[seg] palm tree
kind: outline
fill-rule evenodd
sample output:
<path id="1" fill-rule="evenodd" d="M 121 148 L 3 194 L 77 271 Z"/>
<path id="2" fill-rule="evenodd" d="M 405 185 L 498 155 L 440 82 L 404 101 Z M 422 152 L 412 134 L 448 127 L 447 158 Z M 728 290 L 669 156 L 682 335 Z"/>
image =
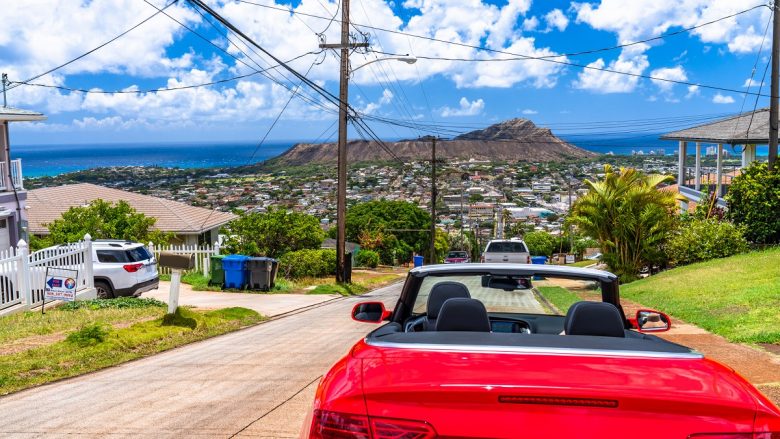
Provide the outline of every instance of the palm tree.
<path id="1" fill-rule="evenodd" d="M 641 268 L 646 265 L 661 262 L 664 258 L 661 247 L 673 226 L 676 209 L 676 201 L 680 196 L 675 192 L 659 190 L 659 186 L 672 180 L 671 176 L 647 175 L 635 169 L 622 168 L 618 171 L 609 165 L 605 165 L 605 177 L 600 181 L 585 180 L 590 191 L 574 204 L 568 221 L 579 228 L 582 233 L 595 239 L 600 243 L 604 260 L 612 271 L 625 280 L 635 278 Z"/>

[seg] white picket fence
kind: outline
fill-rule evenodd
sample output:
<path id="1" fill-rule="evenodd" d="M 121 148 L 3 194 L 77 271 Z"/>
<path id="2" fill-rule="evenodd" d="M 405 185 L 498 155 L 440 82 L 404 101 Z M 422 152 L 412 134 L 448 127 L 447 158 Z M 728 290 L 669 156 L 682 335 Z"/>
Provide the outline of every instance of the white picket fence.
<path id="1" fill-rule="evenodd" d="M 19 241 L 17 247 L 0 252 L 0 315 L 19 309 L 28 309 L 40 305 L 43 300 L 46 271 L 46 267 L 53 267 L 77 270 L 78 274 L 76 290 L 76 296 L 94 287 L 92 252 L 92 245 L 91 236 L 86 234 L 83 241 L 42 250 L 30 254 L 27 243 L 23 240 Z"/>
<path id="2" fill-rule="evenodd" d="M 155 246 L 151 241 L 148 245 L 150 250 L 158 260 L 161 252 L 169 252 L 177 254 L 195 254 L 195 268 L 191 271 L 200 272 L 205 276 L 209 276 L 211 265 L 211 256 L 220 254 L 220 247 L 218 243 L 211 245 L 165 245 Z M 158 263 L 158 274 L 171 274 L 170 268 L 162 267 Z"/>

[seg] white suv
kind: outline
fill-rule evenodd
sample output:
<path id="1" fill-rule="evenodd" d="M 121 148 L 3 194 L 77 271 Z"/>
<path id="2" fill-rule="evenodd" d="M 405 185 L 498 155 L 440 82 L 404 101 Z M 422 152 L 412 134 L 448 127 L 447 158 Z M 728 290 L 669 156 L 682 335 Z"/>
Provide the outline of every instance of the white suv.
<path id="1" fill-rule="evenodd" d="M 144 292 L 158 288 L 159 278 L 157 270 L 157 262 L 153 255 L 143 244 L 128 241 L 116 240 L 98 240 L 93 241 L 93 268 L 94 284 L 99 298 L 108 298 L 124 296 L 137 296 Z"/>
<path id="2" fill-rule="evenodd" d="M 482 256 L 482 262 L 489 263 L 514 263 L 531 264 L 530 254 L 524 241 L 517 239 L 509 240 L 491 240 L 487 245 Z"/>

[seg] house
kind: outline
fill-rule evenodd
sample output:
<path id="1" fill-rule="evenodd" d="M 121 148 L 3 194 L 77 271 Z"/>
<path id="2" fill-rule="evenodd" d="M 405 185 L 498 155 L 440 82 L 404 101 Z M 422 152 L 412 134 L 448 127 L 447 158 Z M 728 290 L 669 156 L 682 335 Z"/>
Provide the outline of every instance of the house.
<path id="1" fill-rule="evenodd" d="M 21 239 L 28 239 L 26 204 L 28 195 L 24 188 L 21 159 L 12 159 L 11 153 L 9 128 L 10 122 L 22 122 L 41 121 L 47 119 L 43 114 L 4 106 L 0 108 L 0 251 L 4 251 L 15 245 Z"/>
<path id="2" fill-rule="evenodd" d="M 769 108 L 764 108 L 662 135 L 661 140 L 678 140 L 678 165 L 677 190 L 692 203 L 698 203 L 705 192 L 718 194 L 716 202 L 720 207 L 727 207 L 723 197 L 726 193 L 733 177 L 739 174 L 739 170 L 723 171 L 723 160 L 727 154 L 723 145 L 739 146 L 741 154 L 741 168 L 747 167 L 756 160 L 756 145 L 764 145 L 769 143 Z M 710 145 L 705 150 L 705 154 L 714 150 L 716 161 L 714 172 L 705 172 L 701 165 L 702 145 Z M 688 143 L 695 143 L 695 162 L 692 170 L 689 164 Z M 687 202 L 682 202 L 680 208 L 684 210 L 689 207 Z"/>
<path id="3" fill-rule="evenodd" d="M 43 237 L 49 233 L 47 224 L 58 218 L 71 207 L 82 206 L 99 199 L 114 203 L 124 200 L 138 212 L 150 217 L 156 218 L 155 229 L 174 234 L 173 244 L 195 245 L 206 243 L 210 244 L 218 241 L 218 234 L 221 227 L 236 217 L 234 214 L 189 205 L 184 203 L 87 183 L 29 190 L 27 198 L 27 212 L 30 234 Z"/>

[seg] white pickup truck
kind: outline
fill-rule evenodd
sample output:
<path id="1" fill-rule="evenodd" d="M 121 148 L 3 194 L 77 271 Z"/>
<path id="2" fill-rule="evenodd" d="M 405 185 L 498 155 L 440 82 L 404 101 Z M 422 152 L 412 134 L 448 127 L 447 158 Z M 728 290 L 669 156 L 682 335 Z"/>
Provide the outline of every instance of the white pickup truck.
<path id="1" fill-rule="evenodd" d="M 531 263 L 530 254 L 526 245 L 522 240 L 514 239 L 509 240 L 491 240 L 487 245 L 481 258 L 483 263 L 520 263 L 527 264 Z"/>

